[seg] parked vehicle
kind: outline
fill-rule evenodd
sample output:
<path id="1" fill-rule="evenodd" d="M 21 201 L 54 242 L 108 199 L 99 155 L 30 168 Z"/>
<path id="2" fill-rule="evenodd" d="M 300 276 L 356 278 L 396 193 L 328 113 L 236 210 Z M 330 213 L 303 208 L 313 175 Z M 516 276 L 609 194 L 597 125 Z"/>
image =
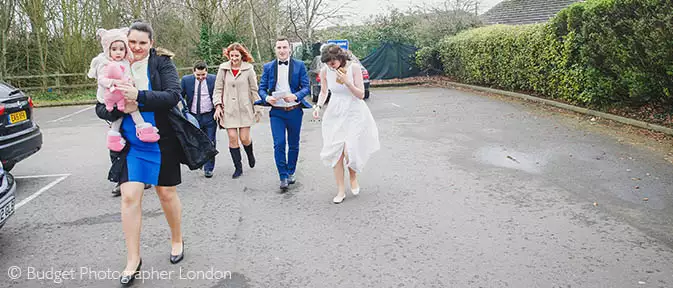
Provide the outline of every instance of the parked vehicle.
<path id="1" fill-rule="evenodd" d="M 310 65 L 309 76 L 311 85 L 311 89 L 312 101 L 317 104 L 320 91 L 320 70 L 327 64 L 320 62 L 320 56 L 316 56 L 313 60 Z M 365 91 L 364 99 L 368 99 L 370 95 L 370 83 L 368 70 L 361 64 L 358 58 L 349 51 L 350 57 L 353 62 L 360 64 L 362 72 Z M 327 102 L 329 98 L 331 95 L 331 90 L 328 94 Z"/>
<path id="2" fill-rule="evenodd" d="M 43 140 L 39 126 L 33 120 L 33 104 L 32 99 L 16 88 L 4 82 L 0 82 L 0 161 L 4 167 L 4 170 L 11 171 L 15 164 L 34 154 L 41 149 Z"/>
<path id="3" fill-rule="evenodd" d="M 3 169 L 0 163 L 0 228 L 2 228 L 9 218 L 14 212 L 15 203 L 16 183 L 13 177 L 10 173 Z"/>

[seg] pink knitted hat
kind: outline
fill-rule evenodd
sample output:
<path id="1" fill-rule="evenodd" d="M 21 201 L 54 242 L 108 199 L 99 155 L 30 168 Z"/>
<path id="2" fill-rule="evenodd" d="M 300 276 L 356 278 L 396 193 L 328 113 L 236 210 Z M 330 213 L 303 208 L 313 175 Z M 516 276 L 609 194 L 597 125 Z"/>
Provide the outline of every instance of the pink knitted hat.
<path id="1" fill-rule="evenodd" d="M 118 41 L 122 41 L 126 48 L 126 59 L 130 61 L 133 59 L 133 55 L 128 44 L 128 40 L 127 36 L 128 34 L 129 28 L 123 28 L 107 30 L 101 28 L 97 30 L 96 35 L 100 38 L 101 44 L 103 48 L 103 52 L 106 58 L 110 60 L 110 47 L 112 43 Z"/>

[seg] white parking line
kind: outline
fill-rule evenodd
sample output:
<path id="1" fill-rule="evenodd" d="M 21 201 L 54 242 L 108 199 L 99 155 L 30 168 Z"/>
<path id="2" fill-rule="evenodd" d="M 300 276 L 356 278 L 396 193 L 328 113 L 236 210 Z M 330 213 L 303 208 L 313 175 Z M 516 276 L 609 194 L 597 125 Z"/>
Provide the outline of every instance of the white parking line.
<path id="1" fill-rule="evenodd" d="M 61 174 L 64 176 L 62 176 L 36 192 L 19 203 L 15 205 L 15 210 L 21 207 L 37 197 L 59 183 L 71 175 L 69 174 Z M 24 176 L 25 177 L 31 178 L 35 178 L 36 177 Z M 22 178 L 25 179 L 27 178 Z"/>
<path id="2" fill-rule="evenodd" d="M 69 176 L 72 174 L 51 174 L 49 175 L 38 175 L 20 176 L 14 176 L 14 179 L 25 179 L 42 178 L 61 177 L 64 176 Z"/>
<path id="3" fill-rule="evenodd" d="M 85 108 L 75 112 L 62 117 L 54 120 L 48 121 L 48 123 L 51 123 L 60 121 L 76 115 L 92 109 L 96 107 L 94 106 L 90 106 L 92 107 Z"/>
<path id="4" fill-rule="evenodd" d="M 402 107 L 400 105 L 393 103 L 392 104 L 392 105 L 399 108 L 400 107 Z"/>

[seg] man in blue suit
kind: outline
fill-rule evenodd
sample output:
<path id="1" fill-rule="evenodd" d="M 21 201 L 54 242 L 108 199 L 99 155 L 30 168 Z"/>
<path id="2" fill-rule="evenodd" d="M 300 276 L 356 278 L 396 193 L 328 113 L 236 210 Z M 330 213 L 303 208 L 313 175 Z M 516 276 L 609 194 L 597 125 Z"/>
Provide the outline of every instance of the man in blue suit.
<path id="1" fill-rule="evenodd" d="M 208 74 L 207 65 L 204 61 L 198 61 L 193 68 L 193 74 L 184 76 L 181 81 L 182 97 L 186 100 L 187 108 L 191 114 L 193 114 L 198 121 L 201 129 L 210 139 L 216 145 L 216 140 L 217 124 L 214 119 L 215 110 L 213 104 L 213 93 L 215 85 L 216 75 Z M 215 160 L 214 158 L 203 165 L 204 174 L 206 178 L 211 178 L 213 175 Z"/>
<path id="2" fill-rule="evenodd" d="M 279 38 L 276 42 L 275 47 L 276 59 L 264 65 L 258 92 L 261 98 L 256 104 L 271 106 L 270 120 L 274 144 L 275 159 L 280 179 L 280 188 L 282 192 L 286 192 L 290 184 L 294 184 L 296 180 L 295 174 L 299 151 L 300 134 L 303 116 L 303 108 L 312 108 L 305 98 L 310 92 L 310 84 L 307 72 L 303 62 L 290 57 L 291 51 L 289 40 L 285 38 Z M 274 92 L 284 93 L 283 99 L 287 106 L 279 106 L 278 100 L 272 96 Z M 289 149 L 286 155 L 286 142 Z"/>

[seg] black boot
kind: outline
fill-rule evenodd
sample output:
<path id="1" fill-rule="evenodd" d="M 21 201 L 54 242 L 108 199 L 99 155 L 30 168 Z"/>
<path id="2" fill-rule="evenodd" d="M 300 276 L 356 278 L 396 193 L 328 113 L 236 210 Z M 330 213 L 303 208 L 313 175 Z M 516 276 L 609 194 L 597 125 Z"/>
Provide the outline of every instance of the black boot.
<path id="1" fill-rule="evenodd" d="M 250 168 L 254 168 L 256 161 L 253 152 L 253 144 L 251 141 L 250 145 L 246 146 L 247 145 L 243 145 L 244 147 L 245 152 L 246 152 L 249 163 Z"/>
<path id="2" fill-rule="evenodd" d="M 241 157 L 240 148 L 229 148 L 232 159 L 235 167 L 235 171 L 231 178 L 235 179 L 239 177 L 243 174 L 241 159 Z"/>

